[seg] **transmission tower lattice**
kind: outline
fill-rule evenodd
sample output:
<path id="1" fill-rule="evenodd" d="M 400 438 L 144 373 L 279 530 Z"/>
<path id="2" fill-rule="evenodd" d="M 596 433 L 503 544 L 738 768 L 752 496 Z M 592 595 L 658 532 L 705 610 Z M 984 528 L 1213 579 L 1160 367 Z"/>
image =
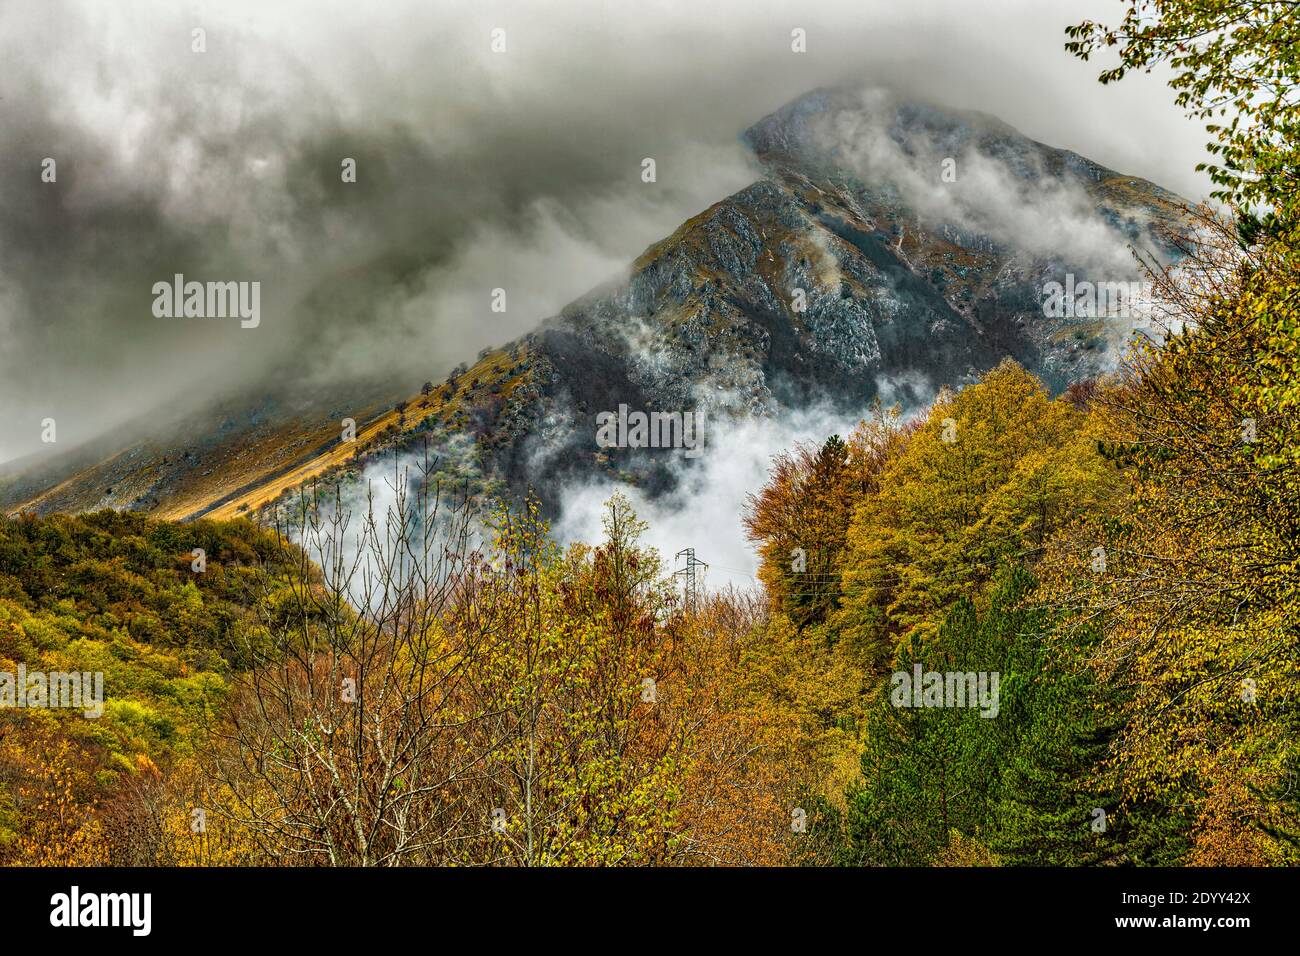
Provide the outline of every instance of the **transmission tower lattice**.
<path id="1" fill-rule="evenodd" d="M 698 592 L 697 568 L 701 574 L 708 567 L 707 563 L 697 560 L 694 548 L 687 548 L 677 553 L 675 560 L 686 556 L 685 567 L 674 572 L 674 577 L 684 577 L 685 606 L 688 611 L 693 611 L 696 605 Z"/>

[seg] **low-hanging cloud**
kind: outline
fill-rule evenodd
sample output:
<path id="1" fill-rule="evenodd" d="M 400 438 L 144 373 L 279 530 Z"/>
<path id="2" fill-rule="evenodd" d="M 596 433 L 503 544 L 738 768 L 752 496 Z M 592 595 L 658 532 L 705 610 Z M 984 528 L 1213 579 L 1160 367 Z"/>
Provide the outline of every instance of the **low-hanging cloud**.
<path id="1" fill-rule="evenodd" d="M 643 544 L 657 550 L 668 571 L 674 570 L 674 558 L 683 549 L 695 547 L 697 559 L 709 565 L 704 582 L 708 589 L 755 586 L 758 561 L 752 544 L 746 539 L 742 521 L 747 495 L 758 492 L 767 481 L 774 457 L 800 443 L 820 444 L 833 434 L 848 435 L 869 410 L 853 415 L 820 406 L 812 406 L 775 415 L 746 417 L 717 428 L 706 428 L 704 454 L 693 463 L 680 458 L 675 469 L 676 487 L 667 494 L 652 496 L 635 487 L 610 481 L 598 481 L 566 487 L 552 531 L 561 542 L 596 542 L 602 539 L 601 523 L 607 500 L 617 492 L 628 497 L 639 517 L 649 524 Z M 909 405 L 904 412 L 913 415 L 920 406 Z"/>
<path id="2" fill-rule="evenodd" d="M 950 114 L 935 114 L 937 123 L 915 122 L 902 133 L 895 129 L 900 100 L 891 90 L 866 89 L 843 94 L 834 107 L 812 121 L 808 147 L 833 159 L 838 167 L 853 172 L 863 183 L 895 189 L 905 207 L 932 230 L 955 230 L 964 245 L 979 238 L 1026 257 L 1056 257 L 1089 274 L 1099 273 L 1117 279 L 1137 274 L 1139 267 L 1129 249 L 1130 236 L 1096 213 L 1096 200 L 1085 184 L 1094 177 L 1082 164 L 1061 174 L 1046 168 L 1043 155 L 995 118 L 971 112 L 949 127 Z M 986 139 L 995 144 L 993 152 L 985 145 Z"/>
<path id="3" fill-rule="evenodd" d="M 0 462 L 40 449 L 41 419 L 56 417 L 63 448 L 144 416 L 159 419 L 222 397 L 368 377 L 417 383 L 533 326 L 587 288 L 616 277 L 645 246 L 758 175 L 736 134 L 763 115 L 815 86 L 864 82 L 998 115 L 1028 134 L 1192 194 L 1200 188 L 1189 172 L 1204 134 L 1180 118 L 1159 81 L 1139 79 L 1121 95 L 1095 84 L 1094 69 L 1061 53 L 1063 26 L 1113 11 L 1101 0 L 1069 5 L 1027 0 L 993 7 L 955 0 L 923 5 L 837 0 L 802 4 L 649 2 L 617 7 L 589 0 L 542 4 L 400 0 L 377 7 L 335 0 L 98 3 L 93 0 L 11 0 L 0 9 Z M 253 331 L 229 320 L 153 318 L 152 285 L 179 273 L 198 280 L 261 281 L 262 323 Z M 790 30 L 807 30 L 808 53 L 791 52 Z M 507 289 L 507 313 L 490 311 L 492 289 Z M 342 159 L 357 160 L 357 183 L 341 182 Z M 657 182 L 640 180 L 644 157 L 656 159 Z M 490 31 L 504 28 L 506 50 L 493 53 Z M 57 181 L 40 180 L 46 158 L 57 162 Z M 196 27 L 206 30 L 204 53 L 192 51 Z"/>

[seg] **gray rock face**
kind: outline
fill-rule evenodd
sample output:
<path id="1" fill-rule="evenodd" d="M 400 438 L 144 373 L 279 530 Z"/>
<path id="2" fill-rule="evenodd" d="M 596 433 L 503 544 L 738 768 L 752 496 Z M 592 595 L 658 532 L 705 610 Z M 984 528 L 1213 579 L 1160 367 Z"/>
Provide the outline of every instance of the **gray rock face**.
<path id="1" fill-rule="evenodd" d="M 1034 142 L 995 118 L 895 100 L 885 94 L 837 89 L 813 91 L 756 123 L 742 135 L 766 171 L 761 179 L 693 217 L 636 259 L 625 280 L 586 294 L 507 349 L 508 361 L 479 363 L 472 385 L 452 401 L 454 375 L 436 391 L 449 395 L 446 413 L 413 431 L 371 441 L 356 461 L 433 437 L 462 473 L 488 492 L 534 490 L 553 507 L 565 482 L 606 476 L 662 491 L 681 473 L 682 448 L 601 446 L 596 416 L 619 411 L 703 415 L 705 438 L 748 416 L 770 416 L 817 401 L 858 413 L 880 394 L 907 403 L 927 401 L 942 386 L 959 387 L 1009 355 L 1057 390 L 1106 370 L 1141 315 L 1043 308 L 1048 285 L 1126 284 L 1140 277 L 1129 247 L 1169 254 L 1160 232 L 1181 230 L 1183 202 L 1155 185 L 1116 173 L 1074 153 Z M 232 489 L 200 481 L 255 456 L 269 465 L 234 491 L 241 495 L 319 451 L 314 445 L 332 439 L 341 408 L 393 407 L 386 382 L 349 400 L 335 391 L 301 409 L 272 401 L 243 401 L 240 410 L 148 443 L 107 438 L 69 462 L 0 480 L 0 508 L 35 500 L 42 511 L 105 507 L 161 509 L 179 499 L 199 514 L 229 498 Z M 294 442 L 281 443 L 276 427 L 293 421 L 329 422 L 328 436 L 293 426 Z"/>
<path id="2" fill-rule="evenodd" d="M 635 411 L 702 411 L 713 429 L 740 415 L 767 415 L 817 399 L 860 410 L 878 394 L 882 381 L 905 383 L 900 397 L 924 401 L 939 386 L 960 386 L 1009 355 L 1057 389 L 1103 372 L 1138 318 L 1133 315 L 1045 316 L 1044 286 L 1066 279 L 1131 282 L 1139 277 L 1128 246 L 1169 253 L 1160 231 L 1180 228 L 1182 201 L 1154 185 L 1115 173 L 1076 154 L 1035 143 L 993 118 L 839 90 L 818 90 L 765 117 L 743 135 L 767 169 L 766 177 L 704 211 L 638 258 L 626 282 L 590 293 L 545 323 L 524 342 L 536 357 L 541 388 L 490 465 L 518 489 L 528 484 L 542 492 L 560 480 L 605 473 L 657 489 L 671 481 L 670 450 L 599 448 L 594 415 L 626 405 Z"/>

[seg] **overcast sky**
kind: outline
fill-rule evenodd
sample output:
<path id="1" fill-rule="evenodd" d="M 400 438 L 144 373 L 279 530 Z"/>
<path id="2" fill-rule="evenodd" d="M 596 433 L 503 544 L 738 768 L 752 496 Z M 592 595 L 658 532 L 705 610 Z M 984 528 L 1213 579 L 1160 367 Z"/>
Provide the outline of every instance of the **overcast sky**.
<path id="1" fill-rule="evenodd" d="M 690 216 L 757 177 L 736 135 L 758 118 L 819 84 L 858 83 L 997 115 L 1028 135 L 1199 198 L 1208 187 L 1192 173 L 1205 135 L 1181 116 L 1159 77 L 1138 77 L 1108 88 L 1095 82 L 1100 65 L 1080 63 L 1062 52 L 1064 26 L 1085 17 L 1118 18 L 1123 3 L 1043 0 L 799 0 L 456 2 L 332 2 L 325 0 L 186 2 L 3 0 L 0 20 L 0 462 L 40 448 L 40 421 L 54 416 L 63 448 L 142 415 L 300 375 L 318 383 L 377 372 L 417 383 L 527 329 L 594 284 L 618 276 L 629 260 Z M 152 285 L 179 272 L 193 279 L 261 281 L 261 325 L 247 330 L 236 320 L 155 318 Z M 339 181 L 344 156 L 359 163 L 356 184 Z M 658 183 L 641 183 L 642 158 L 656 158 Z M 507 288 L 507 313 L 491 312 L 491 290 Z M 791 53 L 790 31 L 807 30 L 807 53 Z M 56 160 L 57 181 L 41 182 L 43 159 Z M 192 51 L 194 27 L 205 29 L 206 53 Z M 505 52 L 491 50 L 494 28 L 505 30 Z"/>

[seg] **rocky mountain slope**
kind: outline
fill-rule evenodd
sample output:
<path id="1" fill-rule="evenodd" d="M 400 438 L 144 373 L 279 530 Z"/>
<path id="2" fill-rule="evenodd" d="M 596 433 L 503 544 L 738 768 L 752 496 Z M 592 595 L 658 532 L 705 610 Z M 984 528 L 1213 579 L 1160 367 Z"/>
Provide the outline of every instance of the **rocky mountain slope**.
<path id="1" fill-rule="evenodd" d="M 853 412 L 873 400 L 923 401 L 942 385 L 958 386 L 1010 355 L 1057 389 L 1103 371 L 1141 316 L 1125 306 L 1115 314 L 1045 315 L 1043 290 L 1052 282 L 1129 283 L 1140 275 L 1128 247 L 1173 255 L 1162 234 L 1181 228 L 1181 199 L 1150 183 L 1109 170 L 1077 154 L 1036 143 L 989 116 L 956 113 L 871 93 L 819 89 L 763 119 L 743 135 L 766 171 L 764 177 L 692 218 L 639 256 L 624 280 L 586 295 L 521 339 L 480 355 L 478 363 L 393 407 L 372 401 L 357 418 L 358 441 L 344 444 L 337 433 L 341 410 L 326 403 L 290 420 L 252 413 L 221 435 L 181 444 L 155 440 L 120 449 L 88 468 L 0 478 L 0 506 L 7 510 L 140 509 L 178 518 L 254 512 L 318 476 L 358 476 L 368 460 L 427 441 L 443 458 L 445 467 L 495 492 L 533 488 L 552 506 L 561 483 L 604 476 L 658 490 L 672 483 L 682 449 L 601 447 L 595 416 L 618 410 L 703 414 L 703 441 L 735 419 L 819 401 Z M 194 463 L 184 454 L 197 444 L 207 451 Z"/>
<path id="2" fill-rule="evenodd" d="M 1056 317 L 1044 315 L 1044 288 L 1053 281 L 1133 283 L 1140 275 L 1129 246 L 1172 257 L 1166 236 L 1181 229 L 1183 201 L 1151 183 L 1116 173 L 1071 152 L 1037 144 L 992 118 L 840 91 L 817 91 L 764 119 L 744 135 L 767 169 L 766 177 L 704 211 L 638 258 L 626 282 L 588 294 L 522 340 L 536 372 L 529 405 L 517 404 L 500 420 L 493 463 L 514 488 L 529 482 L 541 490 L 597 472 L 653 486 L 672 480 L 675 450 L 599 448 L 596 439 L 595 414 L 619 408 L 705 412 L 707 428 L 722 429 L 736 416 L 776 414 L 782 408 L 820 400 L 853 412 L 877 397 L 905 402 L 927 399 L 940 385 L 958 386 L 1010 355 L 1056 389 L 1106 370 L 1141 316 L 1134 307 Z M 864 142 L 885 141 L 889 148 L 855 153 Z"/>

